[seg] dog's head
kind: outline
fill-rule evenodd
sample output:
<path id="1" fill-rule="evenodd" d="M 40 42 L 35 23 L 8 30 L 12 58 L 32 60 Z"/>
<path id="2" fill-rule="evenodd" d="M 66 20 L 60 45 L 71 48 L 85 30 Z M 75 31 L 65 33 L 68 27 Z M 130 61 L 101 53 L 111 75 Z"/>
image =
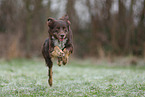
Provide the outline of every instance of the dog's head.
<path id="1" fill-rule="evenodd" d="M 49 28 L 49 34 L 54 37 L 54 38 L 60 40 L 58 41 L 62 41 L 68 37 L 69 31 L 70 21 L 68 20 L 68 16 L 66 15 L 64 16 L 58 20 L 56 20 L 53 18 L 48 18 L 47 24 Z"/>

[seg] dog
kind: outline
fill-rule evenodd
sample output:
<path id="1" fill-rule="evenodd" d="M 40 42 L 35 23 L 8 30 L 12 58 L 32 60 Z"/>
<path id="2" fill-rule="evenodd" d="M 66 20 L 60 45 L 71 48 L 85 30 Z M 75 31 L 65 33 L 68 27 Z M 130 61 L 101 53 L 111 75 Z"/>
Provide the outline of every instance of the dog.
<path id="1" fill-rule="evenodd" d="M 47 21 L 48 31 L 48 37 L 45 41 L 42 48 L 42 54 L 45 60 L 46 64 L 48 67 L 48 75 L 49 77 L 48 82 L 51 87 L 52 85 L 52 72 L 53 74 L 52 69 L 53 65 L 52 58 L 56 58 L 58 59 L 58 63 L 57 63 L 60 67 L 62 64 L 65 65 L 67 63 L 69 56 L 73 51 L 72 35 L 72 31 L 70 26 L 71 24 L 69 20 L 69 19 L 68 15 L 66 15 L 57 20 L 53 18 L 49 17 Z"/>

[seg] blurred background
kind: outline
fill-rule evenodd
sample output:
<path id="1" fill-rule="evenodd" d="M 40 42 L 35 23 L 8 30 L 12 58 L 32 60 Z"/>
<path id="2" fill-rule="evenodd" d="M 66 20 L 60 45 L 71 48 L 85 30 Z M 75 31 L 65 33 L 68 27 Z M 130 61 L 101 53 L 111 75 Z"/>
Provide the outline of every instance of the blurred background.
<path id="1" fill-rule="evenodd" d="M 47 27 L 46 22 L 49 16 L 57 19 L 61 17 L 66 14 L 68 14 L 71 22 L 71 27 L 73 32 L 73 36 L 74 50 L 73 57 L 80 58 L 87 58 L 91 57 L 96 58 L 103 58 L 105 57 L 110 58 L 122 56 L 129 56 L 129 55 L 138 57 L 143 58 L 145 57 L 145 0 L 0 0 L 0 58 L 10 59 L 23 57 L 25 58 L 42 57 L 41 52 L 41 48 L 43 43 L 48 35 Z"/>

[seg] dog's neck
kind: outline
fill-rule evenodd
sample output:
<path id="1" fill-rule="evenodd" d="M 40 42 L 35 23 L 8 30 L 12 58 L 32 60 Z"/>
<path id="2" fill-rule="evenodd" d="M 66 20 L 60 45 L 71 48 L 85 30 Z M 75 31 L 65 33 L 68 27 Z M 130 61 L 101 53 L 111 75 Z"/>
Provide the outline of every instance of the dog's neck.
<path id="1" fill-rule="evenodd" d="M 62 40 L 64 41 L 58 41 L 60 40 L 56 39 L 52 36 L 52 40 L 54 44 L 54 46 L 58 46 L 61 50 L 62 49 L 64 48 L 67 41 L 67 39 Z"/>

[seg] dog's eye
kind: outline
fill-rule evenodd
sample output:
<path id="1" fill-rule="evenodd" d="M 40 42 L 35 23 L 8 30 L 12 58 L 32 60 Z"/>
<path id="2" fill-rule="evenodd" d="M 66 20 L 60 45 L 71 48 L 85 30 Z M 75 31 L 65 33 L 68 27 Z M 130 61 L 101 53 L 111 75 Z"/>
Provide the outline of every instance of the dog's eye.
<path id="1" fill-rule="evenodd" d="M 66 27 L 63 27 L 63 29 L 66 29 Z"/>
<path id="2" fill-rule="evenodd" d="M 67 32 L 67 30 L 64 31 Z"/>

